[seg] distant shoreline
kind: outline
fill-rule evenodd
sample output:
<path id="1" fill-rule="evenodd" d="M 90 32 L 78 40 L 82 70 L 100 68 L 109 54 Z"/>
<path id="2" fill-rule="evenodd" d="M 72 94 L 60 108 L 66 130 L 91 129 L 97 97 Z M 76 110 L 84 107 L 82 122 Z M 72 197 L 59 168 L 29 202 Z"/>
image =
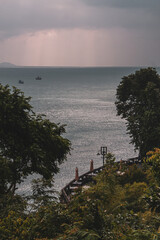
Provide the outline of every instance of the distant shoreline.
<path id="1" fill-rule="evenodd" d="M 4 62 L 0 63 L 0 68 L 48 68 L 65 69 L 72 69 L 70 68 L 79 69 L 83 69 L 87 68 L 85 69 L 98 68 L 143 68 L 150 67 L 148 66 L 23 66 L 17 65 L 7 62 Z M 160 66 L 150 66 L 151 67 L 155 68 L 159 68 Z"/>

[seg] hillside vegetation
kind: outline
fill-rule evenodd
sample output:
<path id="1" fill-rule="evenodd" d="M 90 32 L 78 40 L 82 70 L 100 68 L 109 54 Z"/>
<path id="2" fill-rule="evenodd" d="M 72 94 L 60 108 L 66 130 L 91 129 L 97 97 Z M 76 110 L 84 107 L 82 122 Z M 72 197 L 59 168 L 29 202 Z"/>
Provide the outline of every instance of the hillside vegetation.
<path id="1" fill-rule="evenodd" d="M 124 165 L 117 164 L 112 154 L 108 154 L 106 158 L 105 170 L 96 177 L 96 184 L 92 186 L 87 190 L 79 188 L 72 200 L 68 205 L 62 204 L 54 199 L 48 198 L 46 196 L 40 197 L 40 192 L 31 203 L 26 204 L 26 200 L 20 196 L 8 197 L 0 200 L 0 205 L 5 200 L 5 208 L 1 208 L 0 229 L 0 239 L 4 240 L 9 239 L 36 239 L 47 240 L 51 239 L 58 240 L 80 240 L 85 239 L 96 240 L 100 239 L 109 240 L 151 240 L 160 239 L 160 178 L 158 172 L 160 168 L 160 149 L 156 149 L 152 152 L 149 152 L 146 160 L 140 165 L 133 165 L 128 167 Z"/>

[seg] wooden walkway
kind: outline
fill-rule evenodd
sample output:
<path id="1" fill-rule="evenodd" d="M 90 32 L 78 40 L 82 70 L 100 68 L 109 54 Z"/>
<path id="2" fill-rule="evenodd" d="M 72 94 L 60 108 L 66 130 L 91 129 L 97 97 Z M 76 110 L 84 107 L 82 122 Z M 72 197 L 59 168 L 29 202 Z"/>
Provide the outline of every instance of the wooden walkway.
<path id="1" fill-rule="evenodd" d="M 65 186 L 61 191 L 60 197 L 60 201 L 63 203 L 68 203 L 71 201 L 71 197 L 73 196 L 76 189 L 81 186 L 85 186 L 90 183 L 95 183 L 94 179 L 92 178 L 95 176 L 100 172 L 103 170 L 104 166 L 98 167 L 100 168 L 93 169 L 93 162 L 91 162 L 90 169 L 91 170 L 85 173 L 80 176 L 78 176 L 78 171 L 77 167 L 76 170 L 75 179 L 74 179 Z M 141 160 L 138 159 L 138 157 L 134 158 L 132 158 L 125 160 L 118 161 L 119 165 L 120 163 L 122 164 L 129 165 L 127 166 L 134 164 L 141 164 Z"/>

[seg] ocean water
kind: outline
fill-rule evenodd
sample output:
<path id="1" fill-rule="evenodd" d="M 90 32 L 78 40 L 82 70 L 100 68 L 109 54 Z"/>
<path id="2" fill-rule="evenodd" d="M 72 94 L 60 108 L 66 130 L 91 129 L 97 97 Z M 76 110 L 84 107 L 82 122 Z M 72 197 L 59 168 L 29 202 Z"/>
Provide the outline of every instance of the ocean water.
<path id="1" fill-rule="evenodd" d="M 133 146 L 129 144 L 130 140 L 128 135 L 126 133 L 126 128 L 125 121 L 116 115 L 116 109 L 114 103 L 116 99 L 116 89 L 120 82 L 123 76 L 133 73 L 140 68 L 136 67 L 120 67 L 84 68 L 32 68 L 27 67 L 23 68 L 0 68 L 0 81 L 3 85 L 8 84 L 11 86 L 15 86 L 22 90 L 25 94 L 25 96 L 32 96 L 31 103 L 36 113 L 41 113 L 45 114 L 47 118 L 56 123 L 66 124 L 66 134 L 63 135 L 70 140 L 72 145 L 71 155 L 68 155 L 68 160 L 61 165 L 60 166 L 60 172 L 55 177 L 55 189 L 59 191 L 69 182 L 75 177 L 75 168 L 78 167 L 80 174 L 84 173 L 89 170 L 90 164 L 90 160 L 93 159 L 95 168 L 102 165 L 102 157 L 96 154 L 99 152 L 101 146 L 107 146 L 108 152 L 112 152 L 115 156 L 117 160 L 130 158 L 137 156 Z M 34 177 L 31 176 L 20 186 L 18 191 L 26 193 L 30 191 L 30 180 Z M 39 81 L 34 79 L 38 74 L 43 79 Z M 19 79 L 20 80 L 24 81 L 24 84 L 18 84 Z M 157 68 L 158 73 L 160 73 L 160 68 Z"/>

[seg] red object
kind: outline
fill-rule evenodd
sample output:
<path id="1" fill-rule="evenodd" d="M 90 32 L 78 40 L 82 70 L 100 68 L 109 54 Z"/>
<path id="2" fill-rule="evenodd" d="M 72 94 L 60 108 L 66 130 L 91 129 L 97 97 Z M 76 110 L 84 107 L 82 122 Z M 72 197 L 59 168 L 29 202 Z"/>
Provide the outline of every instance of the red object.
<path id="1" fill-rule="evenodd" d="M 90 162 L 90 171 L 93 171 L 94 170 L 93 161 L 92 159 Z"/>
<path id="2" fill-rule="evenodd" d="M 75 180 L 78 181 L 79 179 L 78 168 L 76 166 L 75 173 Z"/>

